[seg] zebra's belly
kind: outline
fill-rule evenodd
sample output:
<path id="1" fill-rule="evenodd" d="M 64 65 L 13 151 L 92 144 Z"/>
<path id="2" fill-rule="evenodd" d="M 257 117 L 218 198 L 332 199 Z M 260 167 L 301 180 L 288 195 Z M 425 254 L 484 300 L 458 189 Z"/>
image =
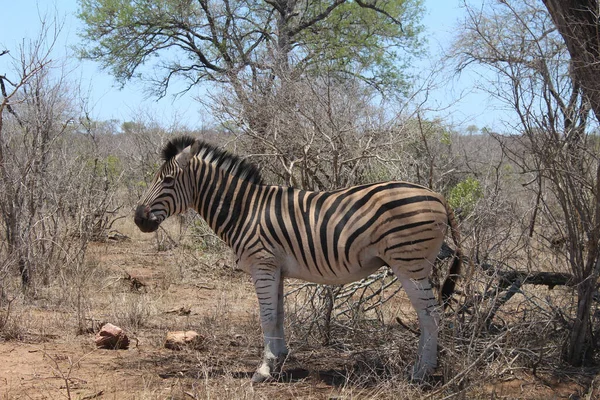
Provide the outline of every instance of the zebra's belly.
<path id="1" fill-rule="evenodd" d="M 315 268 L 310 268 L 297 261 L 294 257 L 286 256 L 282 263 L 282 272 L 284 277 L 293 278 L 320 284 L 345 284 L 357 281 L 366 277 L 379 269 L 384 264 L 380 259 L 376 258 L 365 260 L 358 265 L 345 265 L 340 264 L 326 265 L 320 265 Z"/>

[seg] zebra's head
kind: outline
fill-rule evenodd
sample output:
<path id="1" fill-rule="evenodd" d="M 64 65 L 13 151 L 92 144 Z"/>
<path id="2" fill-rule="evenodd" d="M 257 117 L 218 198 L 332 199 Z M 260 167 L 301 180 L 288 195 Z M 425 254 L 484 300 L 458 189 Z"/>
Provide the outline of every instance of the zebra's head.
<path id="1" fill-rule="evenodd" d="M 136 209 L 134 220 L 139 229 L 143 232 L 155 232 L 161 223 L 171 215 L 185 212 L 191 200 L 189 190 L 185 185 L 185 177 L 189 172 L 190 159 L 198 153 L 200 143 L 193 138 L 185 136 L 169 141 L 162 151 L 164 162 Z"/>

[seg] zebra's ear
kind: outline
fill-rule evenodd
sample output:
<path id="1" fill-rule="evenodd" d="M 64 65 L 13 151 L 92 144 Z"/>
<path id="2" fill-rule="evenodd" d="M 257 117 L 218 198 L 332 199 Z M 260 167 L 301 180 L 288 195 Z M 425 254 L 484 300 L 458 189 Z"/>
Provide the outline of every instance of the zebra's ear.
<path id="1" fill-rule="evenodd" d="M 176 162 L 181 169 L 186 169 L 189 164 L 190 159 L 197 154 L 199 150 L 200 144 L 197 140 L 193 144 L 187 147 L 178 154 L 175 158 Z"/>

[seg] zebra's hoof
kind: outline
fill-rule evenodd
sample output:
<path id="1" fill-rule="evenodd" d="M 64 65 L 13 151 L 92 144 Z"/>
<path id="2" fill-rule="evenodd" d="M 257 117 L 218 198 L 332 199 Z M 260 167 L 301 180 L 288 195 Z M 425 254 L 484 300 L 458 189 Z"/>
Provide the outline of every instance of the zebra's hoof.
<path id="1" fill-rule="evenodd" d="M 261 366 L 257 369 L 252 378 L 252 383 L 260 383 L 273 381 L 274 379 L 271 373 L 273 369 L 272 364 L 267 361 L 264 361 Z"/>
<path id="2" fill-rule="evenodd" d="M 270 375 L 265 375 L 257 371 L 257 372 L 254 373 L 252 378 L 251 381 L 253 384 L 256 383 L 263 383 L 270 382 L 274 381 L 274 378 L 269 374 Z"/>
<path id="3" fill-rule="evenodd" d="M 435 368 L 434 366 L 424 367 L 414 366 L 411 372 L 408 377 L 411 382 L 418 385 L 426 384 L 432 373 Z"/>

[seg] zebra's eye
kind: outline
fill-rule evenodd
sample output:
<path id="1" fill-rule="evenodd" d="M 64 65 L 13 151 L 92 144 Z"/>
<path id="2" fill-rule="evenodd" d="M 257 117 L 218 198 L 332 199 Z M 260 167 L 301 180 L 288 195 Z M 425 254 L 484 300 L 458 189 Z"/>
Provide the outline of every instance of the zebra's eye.
<path id="1" fill-rule="evenodd" d="M 175 178 L 172 176 L 165 176 L 163 179 L 163 184 L 166 186 L 173 186 L 175 182 Z"/>

